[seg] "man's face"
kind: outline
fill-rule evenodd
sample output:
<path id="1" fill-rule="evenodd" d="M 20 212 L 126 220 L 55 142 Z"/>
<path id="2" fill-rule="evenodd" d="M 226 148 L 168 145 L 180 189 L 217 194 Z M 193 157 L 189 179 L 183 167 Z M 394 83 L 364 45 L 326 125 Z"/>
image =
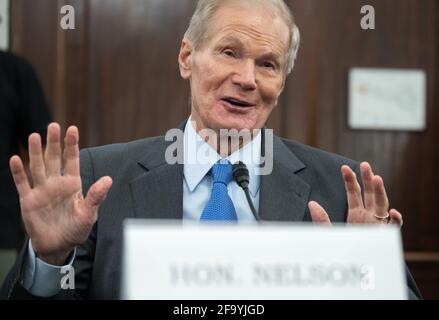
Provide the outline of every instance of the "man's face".
<path id="1" fill-rule="evenodd" d="M 283 89 L 285 80 L 285 59 L 289 41 L 289 31 L 285 22 L 279 17 L 274 17 L 270 10 L 261 6 L 252 7 L 248 4 L 239 6 L 235 5 L 226 5 L 222 7 L 215 13 L 208 31 L 209 36 L 200 47 L 194 50 L 193 45 L 184 39 L 179 58 L 181 74 L 183 78 L 191 80 L 192 116 L 196 122 L 198 130 L 207 128 L 215 130 L 224 129 L 258 129 L 263 127 L 273 109 L 277 104 L 278 98 Z"/>

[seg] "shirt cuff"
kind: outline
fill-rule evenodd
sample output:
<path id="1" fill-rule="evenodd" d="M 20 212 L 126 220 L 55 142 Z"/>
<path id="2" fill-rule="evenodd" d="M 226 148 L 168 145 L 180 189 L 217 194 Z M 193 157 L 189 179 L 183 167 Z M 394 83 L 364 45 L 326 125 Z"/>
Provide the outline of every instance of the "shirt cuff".
<path id="1" fill-rule="evenodd" d="M 21 282 L 22 286 L 30 293 L 35 296 L 42 297 L 50 297 L 56 295 L 61 289 L 61 280 L 66 274 L 66 270 L 72 266 L 76 255 L 76 248 L 69 258 L 68 264 L 61 266 L 57 266 L 49 264 L 36 257 L 35 253 L 32 246 L 31 240 L 29 240 L 27 254 L 24 265 Z"/>

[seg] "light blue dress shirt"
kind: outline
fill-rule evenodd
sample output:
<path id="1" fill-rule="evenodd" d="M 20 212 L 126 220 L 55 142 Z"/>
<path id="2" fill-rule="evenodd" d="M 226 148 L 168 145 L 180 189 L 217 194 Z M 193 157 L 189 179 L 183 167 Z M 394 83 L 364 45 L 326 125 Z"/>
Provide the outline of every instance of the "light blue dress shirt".
<path id="1" fill-rule="evenodd" d="M 183 198 L 183 221 L 199 221 L 203 210 L 209 200 L 212 188 L 212 177 L 208 174 L 211 168 L 221 159 L 220 155 L 197 134 L 190 118 L 186 125 L 184 133 L 184 175 Z M 250 181 L 249 188 L 252 200 L 257 211 L 259 204 L 260 175 L 258 173 L 261 154 L 261 133 L 259 132 L 252 141 L 226 158 L 233 164 L 239 161 L 243 162 L 248 166 Z M 228 191 L 235 207 L 238 219 L 238 223 L 243 223 L 256 222 L 248 203 L 244 192 L 234 180 L 228 186 Z"/>
<path id="2" fill-rule="evenodd" d="M 184 132 L 184 164 L 183 195 L 183 223 L 193 223 L 199 220 L 203 210 L 210 197 L 212 186 L 212 178 L 208 173 L 214 164 L 221 159 L 220 155 L 200 137 L 196 131 L 190 117 Z M 23 275 L 21 283 L 32 295 L 43 297 L 51 297 L 60 291 L 61 278 L 66 274 L 60 273 L 63 267 L 50 265 L 36 257 L 30 240 L 28 246 L 28 254 L 25 262 Z M 260 176 L 258 173 L 261 154 L 261 133 L 259 132 L 252 141 L 233 153 L 227 158 L 232 164 L 241 161 L 245 163 L 249 170 L 250 181 L 249 185 L 250 195 L 256 210 L 258 211 L 259 205 Z M 233 180 L 228 186 L 228 191 L 236 209 L 238 219 L 238 223 L 254 223 L 255 219 L 243 191 Z M 75 257 L 75 249 L 67 266 L 72 265 Z"/>

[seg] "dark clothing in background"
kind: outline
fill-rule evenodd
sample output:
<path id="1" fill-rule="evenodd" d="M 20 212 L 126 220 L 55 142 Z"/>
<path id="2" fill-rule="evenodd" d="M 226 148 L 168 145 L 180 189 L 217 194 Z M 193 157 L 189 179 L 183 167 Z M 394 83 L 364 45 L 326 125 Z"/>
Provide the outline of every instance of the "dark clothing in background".
<path id="1" fill-rule="evenodd" d="M 52 121 L 40 83 L 32 67 L 24 60 L 11 54 L 0 51 L 0 249 L 14 249 L 20 246 L 23 239 L 23 229 L 21 225 L 21 217 L 18 196 L 9 167 L 9 160 L 11 156 L 18 153 L 20 144 L 26 148 L 29 134 L 37 132 L 46 137 L 47 125 Z"/>

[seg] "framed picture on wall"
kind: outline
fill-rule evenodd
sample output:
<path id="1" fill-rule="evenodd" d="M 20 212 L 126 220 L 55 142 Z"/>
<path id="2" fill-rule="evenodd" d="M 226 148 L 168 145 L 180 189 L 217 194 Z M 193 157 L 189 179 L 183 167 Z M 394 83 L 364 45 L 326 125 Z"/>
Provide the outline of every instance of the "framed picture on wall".
<path id="1" fill-rule="evenodd" d="M 350 129 L 390 130 L 411 131 L 422 131 L 426 129 L 426 85 L 427 79 L 425 70 L 415 69 L 383 69 L 361 68 L 352 68 L 349 74 L 349 101 L 348 120 Z"/>

